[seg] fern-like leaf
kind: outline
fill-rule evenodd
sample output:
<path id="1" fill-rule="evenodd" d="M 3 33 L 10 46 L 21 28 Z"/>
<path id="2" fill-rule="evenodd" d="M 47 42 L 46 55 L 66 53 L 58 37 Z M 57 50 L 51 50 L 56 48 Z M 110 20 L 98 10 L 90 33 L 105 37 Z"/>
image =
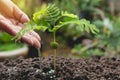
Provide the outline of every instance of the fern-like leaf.
<path id="1" fill-rule="evenodd" d="M 84 19 L 79 20 L 78 16 L 73 14 L 68 14 L 70 13 L 60 11 L 60 9 L 54 5 L 51 4 L 46 7 L 44 7 L 39 11 L 35 13 L 34 12 L 33 19 L 34 22 L 31 22 L 31 21 L 26 24 L 26 27 L 21 30 L 20 31 L 15 37 L 16 39 L 20 39 L 20 37 L 24 35 L 26 33 L 31 31 L 32 30 L 36 29 L 44 32 L 44 30 L 45 32 L 48 28 L 49 32 L 55 32 L 60 28 L 64 26 L 68 26 L 72 24 L 73 24 L 77 25 L 74 27 L 77 27 L 78 30 L 79 28 L 82 33 L 84 30 L 88 32 L 91 32 L 95 34 L 100 31 L 96 28 L 96 26 L 92 24 L 90 24 L 90 22 Z"/>

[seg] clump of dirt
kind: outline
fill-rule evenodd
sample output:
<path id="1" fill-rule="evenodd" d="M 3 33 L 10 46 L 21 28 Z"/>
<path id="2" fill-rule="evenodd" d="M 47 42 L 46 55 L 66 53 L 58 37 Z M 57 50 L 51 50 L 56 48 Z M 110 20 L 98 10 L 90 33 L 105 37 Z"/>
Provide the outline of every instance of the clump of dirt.
<path id="1" fill-rule="evenodd" d="M 7 59 L 2 62 L 0 62 L 0 80 L 120 80 L 120 60 L 118 60 L 115 58 L 111 58 L 97 57 L 87 58 L 77 59 L 65 58 L 57 57 L 56 64 L 56 71 L 54 71 L 53 61 L 53 57 L 45 58 L 42 59 L 42 63 L 40 63 L 39 58 L 31 58 L 25 59 L 21 57 L 20 57 L 16 59 Z"/>

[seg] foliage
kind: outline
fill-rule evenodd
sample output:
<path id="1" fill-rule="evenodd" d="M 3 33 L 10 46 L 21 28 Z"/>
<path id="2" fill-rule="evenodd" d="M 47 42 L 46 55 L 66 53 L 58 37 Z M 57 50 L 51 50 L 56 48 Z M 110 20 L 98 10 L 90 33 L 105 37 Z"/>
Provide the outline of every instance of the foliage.
<path id="1" fill-rule="evenodd" d="M 12 36 L 4 32 L 0 32 L 0 51 L 6 51 L 13 50 L 19 48 L 23 46 L 23 44 L 16 43 L 15 45 L 14 41 L 11 41 Z"/>
<path id="2" fill-rule="evenodd" d="M 78 45 L 75 45 L 72 51 L 79 54 L 83 53 L 84 55 L 87 51 L 89 56 L 90 53 L 92 53 L 96 55 L 96 51 L 102 55 L 104 52 L 104 55 L 108 55 L 113 54 L 114 56 L 114 53 L 118 53 L 120 52 L 119 47 L 120 47 L 119 45 L 120 41 L 119 36 L 119 18 L 118 19 L 119 14 L 118 9 L 115 9 L 119 7 L 120 5 L 118 4 L 119 2 L 119 0 L 87 0 L 71 0 L 67 1 L 63 0 L 56 0 L 56 3 L 57 1 L 59 7 L 63 10 L 68 10 L 70 12 L 75 11 L 74 13 L 78 15 L 80 17 L 88 19 L 89 18 L 86 17 L 90 17 L 92 14 L 92 19 L 89 19 L 94 24 L 99 28 L 100 32 L 97 36 L 93 38 L 93 36 L 89 35 L 87 35 L 87 38 L 90 38 L 93 42 L 91 45 L 94 44 L 94 40 L 97 38 L 97 44 L 92 47 L 86 49 L 86 47 L 85 45 L 80 46 L 79 44 L 81 44 L 80 41 Z M 86 38 L 86 35 L 83 31 L 82 34 L 79 28 L 74 26 L 77 26 L 73 24 L 72 25 L 66 26 L 59 30 L 63 33 L 60 33 L 66 37 L 70 37 L 74 40 L 76 40 L 80 38 L 81 36 L 85 36 Z M 67 3 L 72 6 L 66 6 L 66 2 Z M 84 49 L 85 47 L 85 49 L 82 53 L 81 50 L 82 49 Z M 85 11 L 87 12 L 83 13 L 81 13 Z M 65 5 L 60 5 L 60 4 L 64 4 Z M 88 15 L 89 13 L 91 15 Z M 114 16 L 113 14 L 114 12 Z M 87 15 L 85 15 L 86 13 Z M 72 10 L 73 9 L 75 10 Z"/>
<path id="3" fill-rule="evenodd" d="M 55 0 L 54 3 L 57 4 L 58 7 L 62 10 L 70 12 L 77 14 L 79 11 L 80 9 L 80 11 L 91 10 L 95 8 L 100 6 L 101 4 L 101 0 Z M 67 3 L 67 4 L 66 5 L 66 3 Z"/>
<path id="4" fill-rule="evenodd" d="M 84 46 L 84 45 L 79 44 L 74 46 L 74 48 L 72 49 L 72 51 L 74 54 L 77 54 L 77 56 L 76 57 L 90 57 L 90 56 L 102 56 L 102 55 L 105 55 L 103 54 L 103 51 L 100 50 L 100 49 L 97 48 L 93 48 L 94 46 L 88 47 L 88 46 Z M 79 56 L 78 56 L 79 55 Z"/>
<path id="5" fill-rule="evenodd" d="M 98 6 L 100 6 L 100 1 L 102 0 L 77 0 L 78 6 L 78 7 L 81 11 L 88 10 L 92 9 Z"/>
<path id="6" fill-rule="evenodd" d="M 81 56 L 87 56 L 85 57 L 92 55 L 90 54 L 95 55 L 100 55 L 109 56 L 120 57 L 118 56 L 120 51 L 119 49 L 120 47 L 120 32 L 119 34 L 120 30 L 120 17 L 117 18 L 114 18 L 114 20 L 110 20 L 109 18 L 105 18 L 104 20 L 98 20 L 98 19 L 94 21 L 94 24 L 97 25 L 98 29 L 99 27 L 100 32 L 96 35 L 97 41 L 95 42 L 93 41 L 90 45 L 92 46 L 77 45 L 74 47 L 72 51 L 74 52 L 72 53 L 77 53 Z M 88 55 L 85 55 L 86 54 Z"/>
<path id="7" fill-rule="evenodd" d="M 1 44 L 0 49 L 0 51 L 8 51 L 17 49 L 23 47 L 23 45 L 21 44 L 9 43 L 7 44 Z"/>
<path id="8" fill-rule="evenodd" d="M 0 43 L 9 43 L 11 38 L 13 37 L 8 34 L 4 32 L 0 32 Z"/>
<path id="9" fill-rule="evenodd" d="M 61 9 L 59 10 L 67 11 L 71 13 L 77 14 L 76 13 L 77 11 L 76 6 L 77 8 L 77 4 L 76 1 L 78 0 L 54 0 L 53 4 L 54 3 Z"/>
<path id="10" fill-rule="evenodd" d="M 76 24 L 77 25 L 77 29 L 79 29 L 82 33 L 84 30 L 88 32 L 88 33 L 90 32 L 94 33 L 94 34 L 99 31 L 95 26 L 96 25 L 90 24 L 90 22 L 84 19 L 79 20 L 79 19 L 76 15 L 67 13 L 68 12 L 62 12 L 56 7 L 54 6 L 56 5 L 49 5 L 45 8 L 43 8 L 39 11 L 34 14 L 33 17 L 34 22 L 31 21 L 26 24 L 25 23 L 26 27 L 21 30 L 15 38 L 19 39 L 19 38 L 25 34 L 25 33 L 35 29 L 39 30 L 44 32 L 44 31 L 48 30 L 50 32 L 55 32 L 60 28 L 64 26 L 72 24 Z"/>
<path id="11" fill-rule="evenodd" d="M 39 11 L 35 13 L 34 12 L 33 19 L 34 22 L 31 21 L 27 23 L 25 28 L 24 28 L 16 35 L 15 39 L 17 39 L 17 40 L 21 38 L 21 36 L 22 36 L 26 33 L 31 31 L 32 30 L 37 29 L 37 30 L 45 32 L 47 29 L 50 32 L 54 33 L 53 34 L 54 41 L 52 43 L 51 41 L 51 46 L 54 50 L 54 70 L 56 70 L 56 50 L 58 46 L 58 44 L 56 40 L 56 34 L 57 30 L 61 28 L 61 27 L 68 26 L 72 24 L 75 24 L 78 30 L 79 29 L 82 33 L 84 30 L 88 32 L 88 33 L 91 32 L 95 34 L 99 31 L 96 27 L 95 25 L 91 24 L 90 23 L 90 22 L 84 19 L 79 20 L 79 19 L 76 15 L 72 14 L 70 14 L 67 12 L 60 11 L 60 9 L 53 4 L 54 5 L 50 4 L 46 7 L 44 7 Z"/>
<path id="12" fill-rule="evenodd" d="M 94 14 L 94 13 L 99 14 L 103 14 L 103 13 L 99 8 L 103 1 L 99 0 L 56 0 L 52 3 L 58 4 L 57 5 L 61 10 L 71 12 L 77 14 L 77 15 L 79 18 L 80 19 L 84 18 L 88 20 L 90 20 L 91 23 L 92 21 L 90 17 L 92 15 L 93 18 Z M 59 34 L 60 33 L 67 38 L 70 37 L 71 37 L 72 40 L 76 39 L 76 40 L 82 36 L 86 36 L 87 33 L 86 32 L 82 32 L 81 34 L 81 30 L 77 28 L 80 28 L 76 26 L 78 25 L 72 24 L 71 25 L 63 27 L 63 28 L 59 30 Z M 88 11 L 86 12 L 82 13 L 84 12 L 82 11 Z"/>
<path id="13" fill-rule="evenodd" d="M 60 28 L 59 32 L 62 34 L 61 38 L 64 34 L 65 38 L 65 39 L 72 38 L 72 40 L 77 40 L 83 36 L 84 36 L 91 39 L 93 41 L 92 45 L 97 36 L 98 43 L 92 47 L 87 49 L 84 51 L 83 52 L 84 55 L 86 52 L 91 53 L 96 53 L 93 51 L 98 51 L 98 53 L 105 53 L 105 55 L 111 53 L 119 53 L 119 34 L 119 10 L 120 12 L 119 7 L 120 5 L 118 4 L 119 2 L 119 0 L 49 0 L 49 2 L 52 2 L 56 4 L 56 6 L 60 8 L 60 10 L 64 11 L 65 14 L 65 11 L 70 12 L 71 12 L 78 15 L 80 18 L 81 21 L 81 17 L 89 20 L 99 28 L 100 32 L 96 37 L 92 37 L 95 35 L 92 35 L 86 34 L 86 32 L 81 31 L 81 27 L 78 26 L 80 25 L 72 24 L 64 25 L 64 27 Z M 42 24 L 42 26 L 44 25 L 45 27 L 40 27 L 38 28 L 42 31 L 49 30 L 48 27 L 51 28 L 53 28 L 53 25 L 47 24 L 42 21 L 41 18 L 41 22 L 40 25 Z M 32 4 L 31 7 L 29 5 L 29 11 L 23 11 L 28 12 L 27 14 L 31 13 L 32 15 L 33 11 L 37 11 L 38 9 L 37 10 L 33 10 L 33 8 L 36 9 L 35 7 L 36 7 L 34 2 L 39 1 L 37 0 L 33 1 L 29 0 L 25 0 L 33 3 Z M 22 2 L 17 2 L 19 6 L 23 8 L 21 9 L 25 9 L 28 7 L 24 8 L 24 7 L 29 4 L 31 4 L 31 3 L 23 3 L 26 5 L 22 6 L 22 4 L 23 0 L 20 1 Z M 73 49 L 77 51 L 75 52 L 78 53 L 81 51 L 81 48 L 84 49 L 84 46 L 86 49 L 86 46 L 82 45 L 80 48 L 76 48 L 77 44 Z M 31 27 L 32 24 L 33 25 L 38 26 L 39 26 L 39 24 L 35 24 L 35 22 L 30 22 L 31 25 L 29 25 L 30 24 L 26 24 Z M 26 32 L 33 29 L 29 29 L 25 31 Z M 24 34 L 24 31 L 20 33 L 22 33 Z M 41 5 L 39 2 L 38 5 Z M 78 47 L 80 43 L 81 44 L 79 41 Z M 90 19 L 86 18 L 89 17 Z M 17 0 L 13 0 L 15 1 Z M 24 2 L 26 1 L 24 0 Z M 92 20 L 91 18 L 92 16 Z M 110 6 L 111 5 L 113 6 Z M 84 12 L 85 11 L 87 12 Z M 88 15 L 89 14 L 91 15 Z"/>
<path id="14" fill-rule="evenodd" d="M 105 50 L 106 50 L 107 54 L 109 52 L 107 50 L 109 50 L 111 54 L 112 53 L 119 53 L 119 51 L 120 45 L 119 47 L 120 43 L 120 36 L 119 38 L 120 34 L 119 31 L 120 33 L 120 26 L 119 28 L 120 24 L 120 18 L 117 18 L 113 21 L 108 20 L 110 21 L 107 23 L 112 25 L 108 25 L 109 27 L 108 26 L 106 30 L 108 31 L 106 31 L 104 30 L 103 34 L 101 34 L 97 35 L 97 36 L 100 41 L 98 42 L 100 43 L 99 46 L 102 47 L 106 46 Z M 110 50 L 111 47 L 113 49 Z"/>

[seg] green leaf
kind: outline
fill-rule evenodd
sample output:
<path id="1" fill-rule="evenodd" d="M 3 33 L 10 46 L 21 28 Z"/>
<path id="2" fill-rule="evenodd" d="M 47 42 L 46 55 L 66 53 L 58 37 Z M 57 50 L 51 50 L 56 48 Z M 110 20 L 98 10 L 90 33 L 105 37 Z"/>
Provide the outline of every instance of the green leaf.
<path id="1" fill-rule="evenodd" d="M 71 18 L 79 19 L 77 15 L 71 14 L 67 12 L 62 12 L 62 16 L 65 16 Z"/>
<path id="2" fill-rule="evenodd" d="M 85 30 L 86 31 L 89 33 L 90 31 L 94 34 L 98 33 L 99 31 L 96 27 L 95 25 L 91 24 L 90 23 L 90 22 L 84 19 L 82 19 L 80 20 L 81 24 L 84 24 Z"/>
<path id="3" fill-rule="evenodd" d="M 36 29 L 41 31 L 44 32 L 49 28 L 46 26 L 36 26 Z"/>
<path id="4" fill-rule="evenodd" d="M 45 15 L 46 17 L 47 7 L 45 6 L 43 6 L 40 11 L 34 13 L 33 15 L 33 19 L 36 24 L 39 24 L 39 20 L 40 22 L 43 18 L 44 20 Z"/>
<path id="5" fill-rule="evenodd" d="M 78 27 L 79 30 L 80 28 L 81 32 L 85 30 L 85 31 L 90 32 L 90 31 L 95 34 L 100 31 L 96 28 L 96 26 L 92 24 L 90 24 L 90 22 L 84 19 L 80 19 L 82 20 L 73 20 L 64 22 L 60 22 L 60 24 L 55 26 L 56 27 L 52 27 L 54 28 L 49 31 L 52 32 L 56 31 L 60 28 L 66 25 L 74 24 L 78 25 L 75 27 Z"/>
<path id="6" fill-rule="evenodd" d="M 21 30 L 20 31 L 14 38 L 18 40 L 19 39 L 26 33 L 30 32 L 32 30 L 36 29 L 44 32 L 45 31 L 48 29 L 49 32 L 55 32 L 62 27 L 72 25 L 70 24 L 74 24 L 76 28 L 77 30 L 78 28 L 81 32 L 85 31 L 94 33 L 94 34 L 98 32 L 99 31 L 96 27 L 95 25 L 91 24 L 90 23 L 90 22 L 84 19 L 79 20 L 78 16 L 73 14 L 70 14 L 66 12 L 61 12 L 59 8 L 54 5 L 51 4 L 46 7 L 44 7 L 39 11 L 33 14 L 33 21 L 31 21 L 25 24 L 25 28 L 24 28 Z"/>
<path id="7" fill-rule="evenodd" d="M 95 34 L 99 32 L 99 31 L 96 27 L 95 25 L 91 24 L 91 25 L 90 29 L 93 34 Z"/>
<path id="8" fill-rule="evenodd" d="M 16 40 L 16 41 L 20 39 L 25 33 L 29 33 L 30 31 L 35 29 L 36 28 L 36 24 L 32 21 L 30 21 L 24 24 L 26 26 L 22 28 L 14 38 L 12 38 L 12 40 Z"/>

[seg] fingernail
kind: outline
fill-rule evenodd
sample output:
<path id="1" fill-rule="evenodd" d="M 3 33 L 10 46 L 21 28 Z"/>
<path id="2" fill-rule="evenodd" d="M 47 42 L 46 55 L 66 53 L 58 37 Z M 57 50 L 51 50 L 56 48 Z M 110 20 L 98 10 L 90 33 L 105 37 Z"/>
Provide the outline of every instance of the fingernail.
<path id="1" fill-rule="evenodd" d="M 32 41 L 30 37 L 29 39 L 29 37 L 25 35 L 26 36 L 23 36 L 25 42 L 31 45 L 33 45 L 33 41 Z"/>
<path id="2" fill-rule="evenodd" d="M 41 46 L 40 42 L 38 41 L 36 41 L 35 46 L 36 48 L 40 48 Z"/>
<path id="3" fill-rule="evenodd" d="M 39 44 L 35 46 L 37 47 L 35 48 L 40 48 L 42 46 Z"/>
<path id="4" fill-rule="evenodd" d="M 21 17 L 20 21 L 21 19 L 21 23 L 22 21 L 24 23 L 29 21 L 30 20 L 27 15 L 23 14 Z"/>

